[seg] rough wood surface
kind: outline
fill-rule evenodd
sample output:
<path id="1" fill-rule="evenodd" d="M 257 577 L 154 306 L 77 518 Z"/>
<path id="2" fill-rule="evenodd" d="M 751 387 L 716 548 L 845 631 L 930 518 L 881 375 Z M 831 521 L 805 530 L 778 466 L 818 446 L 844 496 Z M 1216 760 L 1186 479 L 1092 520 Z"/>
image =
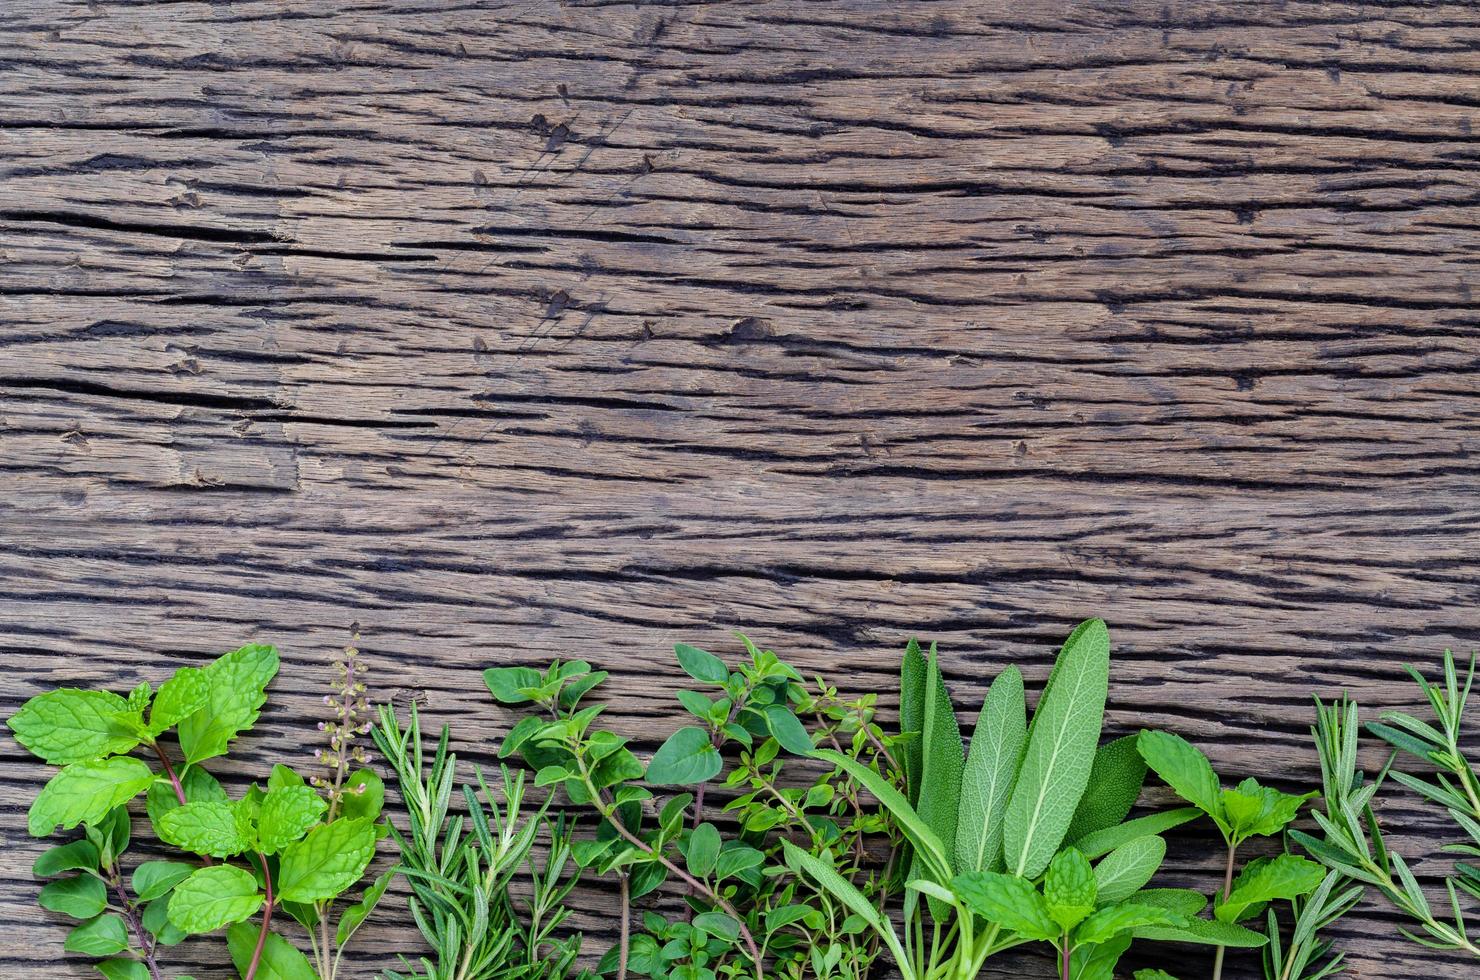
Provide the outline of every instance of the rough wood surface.
<path id="1" fill-rule="evenodd" d="M 130 684 L 253 639 L 278 644 L 286 658 L 269 713 L 224 771 L 257 778 L 274 755 L 301 758 L 329 657 L 357 630 L 383 693 L 421 690 L 471 759 L 483 759 L 507 722 L 478 687 L 474 667 L 579 654 L 615 672 L 616 722 L 650 747 L 676 716 L 663 671 L 675 639 L 734 652 L 734 627 L 859 691 L 883 688 L 908 633 L 939 639 L 956 693 L 974 707 L 996 670 L 1016 659 L 1041 683 L 1055 644 L 1080 617 L 1104 614 L 1117 642 L 1111 728 L 1166 725 L 1204 744 L 1225 772 L 1310 781 L 1310 694 L 1350 690 L 1373 707 L 1415 703 L 1398 665 L 1475 645 L 1480 549 L 1477 219 L 1480 215 L 1480 7 L 1464 2 L 1067 2 L 1056 0 L 616 4 L 449 0 L 7 0 L 0 12 L 0 589 L 1 708 L 60 683 Z M 0 972 L 7 977 L 89 976 L 56 917 L 37 908 L 23 814 L 43 772 L 0 739 Z M 1472 977 L 1474 965 L 1416 952 L 1375 904 L 1342 931 L 1356 977 Z M 366 978 L 416 944 L 400 914 L 355 964 Z M 1438 842 L 1426 811 L 1400 796 L 1386 810 L 1415 853 Z M 1206 832 L 1189 831 L 1173 847 L 1174 874 L 1210 881 Z M 200 980 L 227 976 L 219 939 L 179 948 Z M 1207 975 L 1201 955 L 1166 962 L 1185 977 Z"/>

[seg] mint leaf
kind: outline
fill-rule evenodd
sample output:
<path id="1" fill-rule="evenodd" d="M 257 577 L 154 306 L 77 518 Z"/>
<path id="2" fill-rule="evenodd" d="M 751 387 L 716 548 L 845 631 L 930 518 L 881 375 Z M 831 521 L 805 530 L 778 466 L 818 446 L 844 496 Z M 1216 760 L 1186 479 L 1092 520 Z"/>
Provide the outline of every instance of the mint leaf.
<path id="1" fill-rule="evenodd" d="M 1222 791 L 1221 800 L 1233 840 L 1240 842 L 1251 836 L 1270 836 L 1278 833 L 1295 818 L 1304 802 L 1318 794 L 1314 792 L 1299 796 L 1286 794 L 1272 788 L 1260 786 L 1256 780 L 1249 778 L 1240 783 L 1235 789 Z"/>
<path id="2" fill-rule="evenodd" d="M 48 764 L 63 765 L 100 759 L 106 756 L 128 752 L 139 743 L 138 734 L 127 723 L 129 709 L 125 699 L 109 692 L 61 688 L 30 699 L 7 722 L 17 741 Z"/>
<path id="3" fill-rule="evenodd" d="M 262 645 L 247 645 L 224 655 L 202 669 L 209 688 L 206 705 L 179 723 L 178 732 L 180 744 L 188 763 L 193 764 L 226 753 L 230 740 L 254 723 L 265 700 L 265 688 L 279 668 L 279 657 L 274 647 Z"/>
<path id="4" fill-rule="evenodd" d="M 371 822 L 363 819 L 347 819 L 316 827 L 303 839 L 288 845 L 282 851 L 278 876 L 279 894 L 284 901 L 309 903 L 334 897 L 358 881 L 373 856 L 375 848 L 375 834 Z"/>
<path id="5" fill-rule="evenodd" d="M 1009 666 L 1001 672 L 991 685 L 977 721 L 964 771 L 959 804 L 955 848 L 956 866 L 963 871 L 996 871 L 1002 868 L 1003 814 L 1017 777 L 1027 736 L 1025 696 L 1022 675 L 1016 666 Z"/>
<path id="6" fill-rule="evenodd" d="M 260 852 L 273 854 L 304 835 L 319 819 L 327 809 L 327 805 L 312 788 L 305 786 L 274 788 L 263 798 L 257 818 L 257 835 Z"/>
<path id="7" fill-rule="evenodd" d="M 1238 922 L 1259 914 L 1268 902 L 1279 899 L 1292 900 L 1308 894 L 1320 885 L 1325 876 L 1324 866 L 1300 856 L 1286 854 L 1270 859 L 1260 858 L 1250 862 L 1236 879 L 1228 899 L 1215 904 L 1215 917 L 1222 922 Z"/>
<path id="8" fill-rule="evenodd" d="M 1091 866 L 1083 854 L 1072 848 L 1067 848 L 1054 856 L 1047 869 L 1043 884 L 1043 894 L 1050 915 L 1063 931 L 1071 930 L 1082 921 L 1094 910 L 1097 899 L 1097 881 Z"/>
<path id="9" fill-rule="evenodd" d="M 102 915 L 73 929 L 66 938 L 63 949 L 92 956 L 110 956 L 125 951 L 128 947 L 128 934 L 122 918 L 115 914 Z"/>
<path id="10" fill-rule="evenodd" d="M 688 675 L 696 680 L 707 683 L 722 684 L 729 680 L 730 673 L 728 668 L 722 660 L 709 652 L 686 644 L 675 644 L 675 652 L 680 666 Z"/>
<path id="11" fill-rule="evenodd" d="M 714 747 L 708 733 L 697 727 L 685 726 L 672 734 L 652 757 L 647 769 L 647 781 L 657 785 L 688 785 L 702 783 L 712 778 L 722 770 L 723 762 L 719 752 Z"/>
<path id="12" fill-rule="evenodd" d="M 1166 842 L 1159 836 L 1147 836 L 1127 843 L 1108 854 L 1094 869 L 1098 892 L 1097 901 L 1101 904 L 1117 903 L 1129 898 L 1146 885 L 1161 865 L 1166 853 Z"/>
<path id="13" fill-rule="evenodd" d="M 269 931 L 266 937 L 263 953 L 255 976 L 256 980 L 319 980 L 304 954 L 280 935 Z M 240 974 L 245 976 L 258 940 L 259 931 L 246 923 L 238 923 L 229 929 L 227 935 L 228 949 L 233 962 Z"/>
<path id="14" fill-rule="evenodd" d="M 52 833 L 58 824 L 68 830 L 80 823 L 96 823 L 104 819 L 113 808 L 125 803 L 147 787 L 155 778 L 147 765 L 139 759 L 115 756 L 101 761 L 78 762 L 67 766 L 51 778 L 29 810 L 28 829 L 31 835 L 39 837 Z"/>
<path id="15" fill-rule="evenodd" d="M 132 887 L 141 902 L 149 902 L 164 895 L 196 870 L 194 866 L 179 862 L 158 860 L 141 863 L 135 870 L 132 877 Z"/>
<path id="16" fill-rule="evenodd" d="M 1101 620 L 1089 620 L 1079 625 L 1065 641 L 1034 715 L 1022 767 L 1006 811 L 1004 834 L 1005 866 L 1012 872 L 1032 879 L 1041 873 L 1060 846 L 1088 782 L 1100 734 L 1107 692 L 1110 651 L 1108 630 Z"/>
<path id="17" fill-rule="evenodd" d="M 1150 768 L 1182 798 L 1197 807 L 1214 820 L 1227 838 L 1230 831 L 1221 800 L 1219 780 L 1206 756 L 1180 736 L 1163 731 L 1143 730 L 1138 737 L 1138 749 Z"/>
<path id="18" fill-rule="evenodd" d="M 107 891 L 102 881 L 91 875 L 81 875 L 48 883 L 40 891 L 38 900 L 41 907 L 79 919 L 90 919 L 103 911 L 107 903 Z"/>
<path id="19" fill-rule="evenodd" d="M 98 847 L 90 841 L 83 839 L 50 848 L 38 856 L 33 864 L 32 873 L 38 877 L 53 877 L 69 870 L 94 870 L 100 867 L 100 853 Z"/>
<path id="20" fill-rule="evenodd" d="M 1031 940 L 1057 940 L 1062 932 L 1051 914 L 1047 902 L 1029 881 L 1018 876 L 991 872 L 969 872 L 955 878 L 952 883 L 955 893 L 976 912 L 988 920 Z"/>
<path id="21" fill-rule="evenodd" d="M 180 775 L 179 779 L 187 802 L 228 802 L 227 793 L 213 775 L 199 766 L 192 766 Z M 181 805 L 173 787 L 167 779 L 161 779 L 150 786 L 146 798 L 146 811 L 156 830 L 163 815 Z"/>
<path id="22" fill-rule="evenodd" d="M 218 802 L 186 803 L 164 814 L 158 822 L 157 832 L 165 842 L 192 852 L 222 859 L 247 850 L 251 843 L 241 832 L 231 804 Z"/>
<path id="23" fill-rule="evenodd" d="M 171 924 L 188 935 L 209 932 L 229 923 L 238 922 L 253 915 L 263 902 L 255 877 L 243 869 L 227 865 L 200 868 L 175 888 L 169 900 L 168 917 Z"/>
<path id="24" fill-rule="evenodd" d="M 155 696 L 149 718 L 148 734 L 153 738 L 179 723 L 205 706 L 209 697 L 209 684 L 205 672 L 197 668 L 185 667 L 177 670 L 171 678 L 162 685 Z"/>

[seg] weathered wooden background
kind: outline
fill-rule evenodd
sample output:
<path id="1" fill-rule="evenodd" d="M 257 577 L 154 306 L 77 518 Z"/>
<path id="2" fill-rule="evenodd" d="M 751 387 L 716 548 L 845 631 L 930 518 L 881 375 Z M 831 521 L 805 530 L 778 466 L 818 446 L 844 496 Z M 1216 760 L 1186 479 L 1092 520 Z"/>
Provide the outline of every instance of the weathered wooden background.
<path id="1" fill-rule="evenodd" d="M 484 759 L 507 722 L 481 690 L 474 667 L 578 655 L 615 671 L 616 723 L 650 748 L 674 720 L 668 648 L 677 638 L 733 654 L 736 628 L 859 691 L 884 688 L 908 633 L 939 639 L 958 696 L 974 710 L 989 678 L 1015 659 L 1040 683 L 1056 643 L 1080 617 L 1104 615 L 1118 644 L 1111 728 L 1165 725 L 1203 743 L 1227 774 L 1311 780 L 1310 695 L 1350 689 L 1374 707 L 1416 702 L 1398 664 L 1475 645 L 1480 578 L 1479 234 L 1480 9 L 1473 4 L 1008 0 L 630 4 L 427 0 L 6 0 L 0 12 L 0 637 L 3 711 L 58 683 L 132 684 L 254 639 L 286 654 L 269 713 L 224 771 L 259 778 L 274 756 L 303 761 L 329 659 L 358 630 L 381 695 L 421 690 L 469 758 Z M 23 813 L 45 773 L 6 738 L 1 749 L 0 973 L 8 977 L 88 976 L 85 959 L 62 956 L 63 923 L 37 908 Z M 1416 953 L 1375 904 L 1342 931 L 1356 977 L 1473 976 L 1474 965 Z M 356 963 L 362 978 L 417 946 L 395 911 Z M 1172 874 L 1211 881 L 1205 829 L 1175 841 Z M 179 971 L 224 978 L 220 940 L 180 946 Z M 1435 827 L 1400 797 L 1385 809 L 1394 827 Z M 1190 978 L 1208 973 L 1201 953 L 1165 963 Z M 1415 852 L 1437 839 L 1399 834 Z"/>

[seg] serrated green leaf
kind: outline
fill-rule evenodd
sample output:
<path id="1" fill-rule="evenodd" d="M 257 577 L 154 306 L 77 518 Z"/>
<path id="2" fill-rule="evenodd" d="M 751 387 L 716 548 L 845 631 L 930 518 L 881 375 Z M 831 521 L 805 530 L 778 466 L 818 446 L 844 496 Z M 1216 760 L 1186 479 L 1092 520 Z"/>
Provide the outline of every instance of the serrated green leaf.
<path id="1" fill-rule="evenodd" d="M 149 902 L 164 895 L 196 870 L 194 866 L 185 863 L 161 860 L 143 862 L 136 868 L 132 876 L 132 888 L 140 901 Z"/>
<path id="2" fill-rule="evenodd" d="M 1147 766 L 1138 749 L 1138 735 L 1129 735 L 1114 740 L 1097 748 L 1086 788 L 1065 837 L 1070 842 L 1091 833 L 1119 825 L 1127 817 L 1141 792 L 1147 772 Z"/>
<path id="3" fill-rule="evenodd" d="M 206 705 L 179 723 L 177 730 L 180 744 L 188 763 L 193 764 L 226 753 L 230 741 L 253 724 L 266 697 L 265 688 L 278 671 L 279 661 L 277 650 L 269 645 L 246 645 L 224 655 L 202 669 L 208 686 Z"/>
<path id="4" fill-rule="evenodd" d="M 291 786 L 273 789 L 263 798 L 257 816 L 257 830 L 258 850 L 267 854 L 274 854 L 301 837 L 316 824 L 327 809 L 327 805 L 310 786 Z"/>
<path id="5" fill-rule="evenodd" d="M 187 802 L 229 802 L 227 794 L 215 777 L 202 767 L 192 766 L 180 775 L 180 783 Z M 163 815 L 181 805 L 173 786 L 166 780 L 158 780 L 150 786 L 146 798 L 146 810 L 152 824 L 158 833 L 159 822 Z"/>
<path id="6" fill-rule="evenodd" d="M 64 943 L 64 950 L 91 956 L 110 956 L 125 951 L 128 947 L 128 933 L 123 919 L 115 914 L 104 914 L 74 928 L 68 935 Z"/>
<path id="7" fill-rule="evenodd" d="M 1106 855 L 1094 869 L 1098 890 L 1098 901 L 1103 904 L 1118 903 L 1132 896 L 1147 884 L 1161 865 L 1166 853 L 1166 842 L 1158 835 L 1140 838 L 1123 845 Z"/>
<path id="8" fill-rule="evenodd" d="M 1052 916 L 1048 903 L 1029 881 L 1014 875 L 991 872 L 969 872 L 958 876 L 951 883 L 955 894 L 969 907 L 984 918 L 1029 940 L 1056 940 L 1062 931 Z"/>
<path id="9" fill-rule="evenodd" d="M 1043 895 L 1051 916 L 1064 932 L 1072 929 L 1094 910 L 1097 900 L 1097 881 L 1093 870 L 1084 855 L 1072 848 L 1066 848 L 1053 857 L 1044 876 Z"/>
<path id="10" fill-rule="evenodd" d="M 653 756 L 647 767 L 647 781 L 656 785 L 691 785 L 705 782 L 719 773 L 723 765 L 722 757 L 712 744 L 710 735 L 702 729 L 692 726 L 685 726 L 672 734 Z"/>
<path id="11" fill-rule="evenodd" d="M 1177 980 L 1177 978 L 1166 972 L 1160 969 L 1145 969 L 1134 972 L 1134 980 Z"/>
<path id="12" fill-rule="evenodd" d="M 254 980 L 318 980 L 309 962 L 302 952 L 277 933 L 268 932 Z M 227 935 L 228 949 L 235 968 L 245 977 L 259 938 L 259 930 L 245 923 L 238 923 L 229 929 Z"/>
<path id="13" fill-rule="evenodd" d="M 1041 873 L 1060 846 L 1088 782 L 1101 729 L 1108 686 L 1109 634 L 1102 620 L 1089 620 L 1079 625 L 1064 643 L 1034 716 L 1020 773 L 1007 807 L 1004 840 L 1005 867 L 1013 873 L 1032 879 Z"/>
<path id="14" fill-rule="evenodd" d="M 49 764 L 60 765 L 91 761 L 130 750 L 140 743 L 138 733 L 127 724 L 129 709 L 125 699 L 110 692 L 60 688 L 30 699 L 6 722 L 17 741 Z"/>
<path id="15" fill-rule="evenodd" d="M 279 763 L 273 766 L 267 781 L 268 794 L 277 789 L 307 786 L 307 782 L 303 777 L 289 766 Z"/>
<path id="16" fill-rule="evenodd" d="M 375 832 L 371 822 L 361 819 L 344 819 L 315 828 L 303 839 L 288 845 L 282 851 L 278 876 L 279 894 L 284 901 L 309 903 L 334 897 L 358 881 L 375 852 Z"/>
<path id="17" fill-rule="evenodd" d="M 255 877 L 243 869 L 227 865 L 217 865 L 199 869 L 175 887 L 169 898 L 168 917 L 171 924 L 186 934 L 198 934 L 212 931 L 226 924 L 243 920 L 254 914 L 264 901 Z"/>
<path id="18" fill-rule="evenodd" d="M 1145 904 L 1128 902 L 1106 906 L 1097 910 L 1080 924 L 1073 937 L 1076 943 L 1103 943 L 1121 935 L 1127 935 L 1136 929 L 1154 926 L 1171 927 L 1185 927 L 1188 919 L 1167 909 Z"/>
<path id="19" fill-rule="evenodd" d="M 955 847 L 956 866 L 962 871 L 1001 871 L 1005 810 L 1021 764 L 1027 736 L 1025 693 L 1022 675 L 1015 666 L 1008 666 L 992 683 L 977 721 L 962 779 Z"/>
<path id="20" fill-rule="evenodd" d="M 728 680 L 730 672 L 722 660 L 709 652 L 686 644 L 675 644 L 675 652 L 680 666 L 690 677 L 705 683 L 723 684 Z"/>
<path id="21" fill-rule="evenodd" d="M 722 842 L 718 829 L 713 824 L 706 822 L 701 824 L 692 831 L 688 842 L 685 856 L 688 871 L 696 877 L 702 878 L 708 875 L 716 866 Z"/>
<path id="22" fill-rule="evenodd" d="M 215 802 L 185 804 L 165 813 L 158 822 L 157 831 L 165 842 L 195 853 L 218 858 L 230 857 L 248 849 L 253 842 L 242 833 L 232 804 Z"/>
<path id="23" fill-rule="evenodd" d="M 94 876 L 85 874 L 50 882 L 39 891 L 38 902 L 43 908 L 79 919 L 90 919 L 103 911 L 107 903 L 107 890 L 103 882 Z"/>
<path id="24" fill-rule="evenodd" d="M 160 688 L 154 698 L 149 718 L 148 733 L 154 738 L 206 706 L 210 693 L 209 682 L 203 670 L 191 667 L 179 668 Z"/>
<path id="25" fill-rule="evenodd" d="M 132 799 L 155 779 L 146 763 L 134 758 L 116 756 L 104 760 L 72 763 L 54 775 L 30 807 L 27 827 L 32 836 L 45 836 L 53 832 L 57 825 L 67 830 L 83 822 L 91 824 L 101 821 L 116 807 Z"/>
<path id="26" fill-rule="evenodd" d="M 1256 780 L 1249 778 L 1240 783 L 1235 789 L 1221 791 L 1221 801 L 1225 817 L 1234 841 L 1239 842 L 1251 836 L 1270 836 L 1278 833 L 1294 820 L 1305 801 L 1315 796 L 1314 792 L 1299 796 L 1283 793 L 1275 789 L 1261 786 Z"/>
<path id="27" fill-rule="evenodd" d="M 1143 730 L 1138 737 L 1138 749 L 1149 767 L 1183 799 L 1197 807 L 1214 820 L 1226 836 L 1230 830 L 1223 810 L 1219 780 L 1206 756 L 1180 736 L 1163 731 Z"/>
<path id="28" fill-rule="evenodd" d="M 1250 862 L 1236 879 L 1229 897 L 1215 905 L 1215 915 L 1218 920 L 1229 923 L 1238 922 L 1260 913 L 1268 902 L 1276 900 L 1290 900 L 1305 896 L 1319 886 L 1326 874 L 1322 865 L 1297 855 L 1283 854 L 1270 859 L 1260 858 Z"/>
<path id="29" fill-rule="evenodd" d="M 86 839 L 82 839 L 50 848 L 38 856 L 33 864 L 32 873 L 38 877 L 52 877 L 70 870 L 97 870 L 100 865 L 100 854 L 96 845 Z"/>

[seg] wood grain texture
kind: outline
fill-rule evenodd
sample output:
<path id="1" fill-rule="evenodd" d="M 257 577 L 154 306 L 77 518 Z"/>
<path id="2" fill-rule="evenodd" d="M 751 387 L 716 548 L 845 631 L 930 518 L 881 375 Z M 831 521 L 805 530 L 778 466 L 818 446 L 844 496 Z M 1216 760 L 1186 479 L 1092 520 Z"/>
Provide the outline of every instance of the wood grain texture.
<path id="1" fill-rule="evenodd" d="M 1480 9 L 1471 3 L 1123 2 L 564 3 L 467 0 L 6 0 L 0 27 L 0 633 L 2 710 L 59 683 L 129 685 L 252 639 L 279 645 L 286 665 L 262 725 L 222 771 L 260 779 L 270 758 L 301 758 L 330 656 L 357 630 L 382 692 L 419 692 L 481 762 L 508 722 L 478 688 L 474 667 L 579 655 L 615 672 L 613 722 L 649 749 L 676 720 L 666 651 L 678 639 L 733 654 L 735 628 L 858 691 L 884 688 L 908 634 L 938 638 L 956 694 L 974 709 L 995 672 L 1014 660 L 1040 685 L 1058 639 L 1087 614 L 1111 621 L 1117 665 L 1109 728 L 1165 725 L 1205 745 L 1223 772 L 1309 782 L 1310 694 L 1351 691 L 1372 707 L 1417 704 L 1398 664 L 1474 646 L 1480 593 L 1479 375 Z M 89 976 L 82 959 L 62 957 L 63 924 L 37 908 L 23 814 L 42 771 L 0 739 L 0 972 L 7 977 Z M 1473 965 L 1416 951 L 1374 903 L 1342 931 L 1356 977 L 1471 977 Z M 1438 824 L 1409 798 L 1395 797 L 1384 811 L 1414 854 L 1437 844 Z M 417 946 L 399 913 L 355 961 L 363 978 Z M 1211 882 L 1206 831 L 1173 842 L 1172 876 Z M 203 980 L 228 976 L 219 940 L 194 940 L 175 961 Z M 991 975 L 1048 975 L 1047 963 L 1004 959 Z M 1159 966 L 1206 976 L 1206 957 L 1179 954 Z"/>

